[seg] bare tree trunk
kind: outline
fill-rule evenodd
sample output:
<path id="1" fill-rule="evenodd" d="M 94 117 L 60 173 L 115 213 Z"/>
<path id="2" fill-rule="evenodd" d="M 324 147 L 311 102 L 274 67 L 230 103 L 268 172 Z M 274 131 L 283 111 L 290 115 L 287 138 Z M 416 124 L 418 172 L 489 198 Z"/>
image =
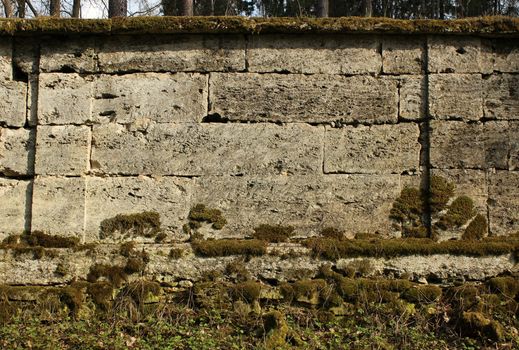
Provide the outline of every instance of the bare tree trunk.
<path id="1" fill-rule="evenodd" d="M 127 13 L 127 0 L 109 0 L 109 5 L 108 14 L 109 18 L 118 17 L 126 17 Z"/>
<path id="2" fill-rule="evenodd" d="M 368 17 L 372 17 L 372 0 L 365 0 L 364 5 L 365 5 L 364 10 L 365 8 L 365 16 Z"/>
<path id="3" fill-rule="evenodd" d="M 26 14 L 25 7 L 26 7 L 26 3 L 25 0 L 17 0 L 18 6 L 18 17 L 21 18 L 25 18 Z"/>
<path id="4" fill-rule="evenodd" d="M 317 11 L 317 17 L 328 17 L 329 15 L 329 0 L 318 0 Z"/>
<path id="5" fill-rule="evenodd" d="M 174 16 L 175 14 L 175 4 L 173 0 L 162 0 L 162 2 L 163 12 L 165 16 Z"/>
<path id="6" fill-rule="evenodd" d="M 13 16 L 13 9 L 12 4 L 10 0 L 2 0 L 2 1 L 4 8 L 4 13 L 6 18 L 14 17 Z"/>
<path id="7" fill-rule="evenodd" d="M 59 17 L 60 17 L 60 0 L 50 0 L 50 16 Z"/>
<path id="8" fill-rule="evenodd" d="M 72 17 L 75 18 L 79 18 L 80 16 L 81 3 L 80 0 L 73 0 Z"/>
<path id="9" fill-rule="evenodd" d="M 193 0 L 182 0 L 181 6 L 182 4 L 181 12 L 180 16 L 193 16 Z"/>

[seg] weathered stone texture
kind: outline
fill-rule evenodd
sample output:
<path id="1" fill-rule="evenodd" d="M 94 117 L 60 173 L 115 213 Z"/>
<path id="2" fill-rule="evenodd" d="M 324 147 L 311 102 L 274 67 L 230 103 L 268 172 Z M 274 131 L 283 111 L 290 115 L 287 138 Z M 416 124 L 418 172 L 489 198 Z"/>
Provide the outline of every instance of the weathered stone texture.
<path id="1" fill-rule="evenodd" d="M 34 143 L 35 134 L 34 130 L 22 129 L 14 129 L 0 128 L 0 174 L 8 176 L 31 175 L 33 174 L 34 166 Z"/>
<path id="2" fill-rule="evenodd" d="M 119 36 L 106 39 L 102 44 L 98 54 L 99 64 L 99 70 L 103 72 L 144 71 L 152 71 L 156 72 L 169 71 L 173 72 L 184 71 L 211 72 L 216 71 L 239 71 L 245 69 L 245 37 L 238 35 L 215 35 L 201 34 L 199 35 L 189 35 L 131 36 Z"/>
<path id="3" fill-rule="evenodd" d="M 396 125 L 350 126 L 342 128 L 334 128 L 326 127 L 324 172 L 329 173 L 401 173 L 407 171 L 413 172 L 419 168 L 420 146 L 418 140 L 420 132 L 417 124 L 412 123 L 401 123 Z"/>
<path id="4" fill-rule="evenodd" d="M 433 36 L 429 38 L 428 59 L 429 57 L 428 68 L 429 72 L 436 73 L 487 73 L 491 72 L 486 55 L 487 48 L 483 46 L 480 38 L 474 37 L 438 36 Z"/>
<path id="5" fill-rule="evenodd" d="M 486 118 L 502 120 L 519 120 L 519 75 L 512 75 L 508 74 L 496 75 L 494 74 L 483 81 L 484 87 L 484 112 Z"/>
<path id="6" fill-rule="evenodd" d="M 37 120 L 39 125 L 52 124 L 83 124 L 90 121 L 91 117 L 93 85 L 93 77 L 83 77 L 75 73 L 70 74 L 56 73 L 39 74 L 38 103 L 38 116 Z"/>
<path id="7" fill-rule="evenodd" d="M 179 73 L 177 74 L 137 73 L 119 76 L 101 75 L 95 83 L 92 120 L 96 122 L 114 121 L 120 123 L 129 123 L 141 119 L 147 119 L 159 122 L 199 122 L 207 113 L 207 75 Z"/>
<path id="8" fill-rule="evenodd" d="M 0 80 L 0 124 L 17 127 L 23 127 L 26 121 L 26 107 L 27 85 L 26 83 L 15 81 Z"/>
<path id="9" fill-rule="evenodd" d="M 508 169 L 508 154 L 510 147 L 510 143 L 508 135 L 508 122 L 498 121 L 492 121 L 484 123 L 468 123 L 456 121 L 444 122 L 446 121 L 432 121 L 430 138 L 431 142 L 430 151 L 430 159 L 432 167 L 441 169 L 450 168 L 463 168 L 486 169 L 492 168 L 503 169 Z"/>
<path id="10" fill-rule="evenodd" d="M 508 129 L 510 140 L 510 150 L 509 155 L 510 153 L 509 164 L 509 170 L 515 171 L 519 170 L 519 121 L 510 121 L 509 124 L 509 131 Z"/>
<path id="11" fill-rule="evenodd" d="M 49 72 L 62 71 L 82 73 L 96 71 L 96 55 L 95 50 L 96 44 L 94 38 L 61 38 L 61 40 L 52 39 L 44 41 L 41 45 L 40 52 L 40 70 L 43 72 Z"/>
<path id="12" fill-rule="evenodd" d="M 492 40 L 493 54 L 493 71 L 515 73 L 519 72 L 519 44 L 517 40 L 513 40 L 509 38 L 500 38 Z"/>
<path id="13" fill-rule="evenodd" d="M 424 53 L 425 43 L 423 38 L 413 38 L 407 37 L 395 36 L 393 37 L 385 37 L 382 42 L 383 73 L 392 74 L 418 74 L 422 73 L 424 66 Z"/>
<path id="14" fill-rule="evenodd" d="M 173 175 L 218 175 L 227 174 L 231 175 L 254 174 L 301 174 L 322 172 L 322 146 L 325 128 L 298 124 L 282 126 L 270 124 L 218 124 L 150 124 L 138 130 L 115 124 L 108 124 L 94 127 L 92 161 L 94 170 L 101 173 L 133 175 L 140 174 Z"/>
<path id="15" fill-rule="evenodd" d="M 381 72 L 382 60 L 379 50 L 380 43 L 371 36 L 329 35 L 262 35 L 249 37 L 250 45 L 247 51 L 248 59 L 248 72 L 276 72 L 342 74 L 377 73 Z"/>
<path id="16" fill-rule="evenodd" d="M 31 191 L 32 189 L 30 181 L 20 180 L 15 180 L 0 178 L 0 198 L 2 198 L 0 205 L 0 240 L 5 238 L 9 234 L 19 234 L 29 227 L 30 213 L 30 205 Z"/>
<path id="17" fill-rule="evenodd" d="M 490 229 L 491 234 L 496 235 L 509 235 L 519 232 L 519 172 L 496 171 L 498 172 L 488 174 L 489 180 L 489 207 Z"/>
<path id="18" fill-rule="evenodd" d="M 3 37 L 0 46 L 0 80 L 10 80 L 12 77 L 12 40 L 9 38 Z"/>
<path id="19" fill-rule="evenodd" d="M 12 60 L 13 64 L 17 69 L 25 74 L 33 74 L 38 72 L 40 38 L 28 36 L 29 37 L 17 36 L 13 38 L 13 49 Z"/>
<path id="20" fill-rule="evenodd" d="M 431 116 L 436 119 L 449 119 L 478 120 L 483 117 L 483 82 L 480 74 L 433 74 L 429 76 L 429 106 Z"/>
<path id="21" fill-rule="evenodd" d="M 225 118 L 236 120 L 297 122 L 319 122 L 332 121 L 340 119 L 345 122 L 380 123 L 397 121 L 398 98 L 397 83 L 394 79 L 378 78 L 367 76 L 355 76 L 349 77 L 330 75 L 315 75 L 245 74 L 223 74 L 218 73 L 210 75 L 210 93 L 211 113 L 217 113 Z"/>
<path id="22" fill-rule="evenodd" d="M 85 177 L 37 177 L 34 181 L 34 186 L 32 204 L 32 230 L 40 230 L 51 234 L 75 236 L 83 239 L 85 216 Z"/>
<path id="23" fill-rule="evenodd" d="M 162 227 L 169 236 L 175 239 L 186 239 L 181 229 L 183 224 L 187 223 L 187 218 L 190 208 L 192 180 L 184 178 L 164 177 L 159 178 L 139 177 L 111 177 L 105 178 L 89 177 L 87 181 L 86 221 L 85 238 L 86 242 L 99 240 L 100 224 L 104 219 L 112 218 L 118 214 L 131 214 L 146 211 L 155 211 L 160 214 Z"/>
<path id="24" fill-rule="evenodd" d="M 37 130 L 36 155 L 35 173 L 42 175 L 80 175 L 85 173 L 88 169 L 91 131 L 89 127 L 85 126 L 79 126 L 67 125 L 65 126 L 39 126 Z"/>
<path id="25" fill-rule="evenodd" d="M 412 120 L 412 121 L 425 119 L 426 114 L 426 107 L 427 103 L 425 99 L 426 83 L 424 76 L 418 75 L 400 75 L 397 79 L 399 83 L 399 118 L 406 120 Z"/>

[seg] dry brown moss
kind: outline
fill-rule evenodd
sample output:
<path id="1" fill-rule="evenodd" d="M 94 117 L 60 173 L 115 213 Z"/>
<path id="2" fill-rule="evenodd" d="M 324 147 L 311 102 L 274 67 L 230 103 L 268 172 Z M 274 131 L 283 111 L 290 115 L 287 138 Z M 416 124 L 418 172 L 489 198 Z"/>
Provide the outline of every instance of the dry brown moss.
<path id="1" fill-rule="evenodd" d="M 182 258 L 184 254 L 184 249 L 178 248 L 172 248 L 169 253 L 169 257 L 172 259 L 177 260 Z"/>
<path id="2" fill-rule="evenodd" d="M 454 196 L 455 186 L 446 179 L 440 176 L 434 175 L 430 178 L 429 203 L 432 214 L 437 213 L 445 209 L 450 198 Z"/>
<path id="3" fill-rule="evenodd" d="M 442 290 L 440 287 L 433 285 L 418 285 L 408 289 L 402 294 L 402 298 L 414 303 L 431 303 L 439 300 L 442 294 Z"/>
<path id="4" fill-rule="evenodd" d="M 119 287 L 121 286 L 123 282 L 127 281 L 128 276 L 126 272 L 124 267 L 105 264 L 94 264 L 90 269 L 87 276 L 87 280 L 92 283 L 97 282 L 101 277 L 112 283 L 114 286 Z"/>
<path id="5" fill-rule="evenodd" d="M 205 222 L 212 224 L 212 229 L 220 230 L 224 227 L 227 222 L 221 210 L 213 208 L 208 208 L 203 204 L 197 204 L 190 210 L 189 217 L 191 228 L 199 228 L 201 223 Z"/>
<path id="6" fill-rule="evenodd" d="M 126 285 L 120 293 L 119 295 L 128 296 L 139 306 L 149 301 L 153 301 L 160 295 L 161 291 L 160 284 L 157 282 L 153 281 L 139 280 Z"/>
<path id="7" fill-rule="evenodd" d="M 423 193 L 418 189 L 409 187 L 405 187 L 401 192 L 400 196 L 395 201 L 390 212 L 390 219 L 397 223 L 402 232 L 403 237 L 425 238 L 428 233 L 427 229 L 424 224 L 424 211 L 425 205 Z"/>
<path id="8" fill-rule="evenodd" d="M 462 239 L 467 240 L 479 240 L 485 237 L 488 229 L 487 221 L 485 217 L 481 214 L 477 214 L 471 222 L 466 228 L 462 236 Z"/>
<path id="9" fill-rule="evenodd" d="M 480 337 L 488 338 L 494 341 L 499 341 L 503 339 L 505 331 L 502 325 L 498 322 L 494 320 L 489 319 L 483 314 L 479 312 L 463 312 L 462 315 L 460 325 L 460 331 L 465 335 L 475 337 L 475 336 Z"/>
<path id="10" fill-rule="evenodd" d="M 242 261 L 235 260 L 227 264 L 225 268 L 225 274 L 232 279 L 239 282 L 244 282 L 251 279 L 251 275 Z"/>
<path id="11" fill-rule="evenodd" d="M 236 299 L 242 300 L 248 303 L 251 303 L 259 299 L 262 287 L 261 283 L 254 281 L 246 281 L 237 284 L 231 287 L 231 294 L 235 300 Z"/>
<path id="12" fill-rule="evenodd" d="M 102 311 L 108 311 L 111 306 L 113 298 L 113 291 L 114 289 L 111 283 L 105 281 L 96 282 L 92 283 L 87 286 L 87 293 L 96 306 Z"/>
<path id="13" fill-rule="evenodd" d="M 323 228 L 320 234 L 321 237 L 337 239 L 342 239 L 346 237 L 345 234 L 345 232 L 334 227 L 325 227 L 327 228 Z"/>
<path id="14" fill-rule="evenodd" d="M 491 278 L 487 283 L 487 284 L 492 292 L 501 294 L 509 298 L 514 298 L 518 295 L 519 291 L 519 280 L 511 276 L 507 276 L 505 277 L 499 277 Z"/>
<path id="15" fill-rule="evenodd" d="M 268 242 L 275 243 L 286 242 L 294 233 L 294 228 L 291 226 L 275 225 L 263 224 L 254 228 L 254 232 L 253 237 L 259 240 L 262 240 Z"/>
<path id="16" fill-rule="evenodd" d="M 446 214 L 442 216 L 436 224 L 439 229 L 446 230 L 460 227 L 469 221 L 475 215 L 474 204 L 471 198 L 464 196 L 460 196 L 455 199 L 448 207 Z"/>
<path id="17" fill-rule="evenodd" d="M 219 240 L 199 240 L 192 242 L 192 247 L 196 255 L 204 257 L 230 256 L 235 255 L 262 256 L 266 254 L 267 243 L 263 241 L 254 239 L 252 240 L 224 239 Z"/>
<path id="18" fill-rule="evenodd" d="M 140 236 L 148 238 L 154 237 L 161 231 L 160 214 L 150 211 L 131 214 L 119 214 L 112 218 L 103 220 L 100 225 L 100 238 L 103 239 L 113 237 L 116 233 L 126 238 L 134 236 Z"/>

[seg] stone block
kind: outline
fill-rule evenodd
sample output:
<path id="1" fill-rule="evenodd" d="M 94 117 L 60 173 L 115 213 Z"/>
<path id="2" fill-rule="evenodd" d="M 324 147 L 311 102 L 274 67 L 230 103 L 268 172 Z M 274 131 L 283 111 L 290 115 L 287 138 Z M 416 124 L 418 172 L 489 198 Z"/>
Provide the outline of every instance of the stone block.
<path id="1" fill-rule="evenodd" d="M 0 128 L 0 173 L 6 176 L 19 176 L 32 175 L 34 170 L 34 160 L 35 130 L 21 129 L 14 129 Z"/>
<path id="2" fill-rule="evenodd" d="M 502 169 L 508 169 L 508 154 L 510 147 L 510 143 L 508 135 L 508 122 L 502 121 L 491 121 L 484 123 L 468 123 L 457 121 L 431 121 L 430 148 L 430 160 L 432 167 L 443 169 L 451 168 L 480 169 L 487 169 L 491 168 Z"/>
<path id="3" fill-rule="evenodd" d="M 0 80 L 11 80 L 12 76 L 12 42 L 11 38 L 3 37 L 0 46 Z"/>
<path id="4" fill-rule="evenodd" d="M 307 75 L 257 74 L 248 73 L 234 74 L 224 74 L 216 73 L 210 75 L 210 97 L 211 113 L 216 113 L 231 120 L 254 121 L 309 122 L 323 122 L 339 120 L 348 123 L 360 122 L 365 123 L 397 123 L 398 98 L 397 83 L 394 79 L 366 76 Z"/>
<path id="5" fill-rule="evenodd" d="M 94 38 L 60 38 L 60 40 L 52 39 L 43 41 L 40 46 L 40 70 L 43 72 L 63 72 L 90 73 L 96 71 L 96 59 L 95 54 L 96 43 Z"/>
<path id="6" fill-rule="evenodd" d="M 245 39 L 243 35 L 211 35 L 205 34 L 187 35 L 169 35 L 119 36 L 108 38 L 102 42 L 98 55 L 99 70 L 103 72 L 122 72 L 127 71 L 162 72 L 167 71 L 171 72 L 188 71 L 204 72 L 223 71 L 240 71 L 245 69 Z"/>
<path id="7" fill-rule="evenodd" d="M 420 152 L 420 145 L 418 141 L 420 133 L 418 125 L 413 123 L 401 123 L 396 125 L 350 126 L 339 128 L 333 128 L 327 127 L 325 136 L 325 152 L 324 169 L 325 173 L 393 173 L 414 172 L 419 168 Z"/>
<path id="8" fill-rule="evenodd" d="M 272 124 L 207 124 L 150 124 L 144 129 L 136 130 L 115 124 L 95 126 L 93 132 L 92 167 L 97 173 L 134 175 L 145 174 L 195 176 L 204 175 L 281 174 L 300 174 L 321 172 L 324 128 L 305 125 L 290 125 L 280 126 Z"/>
<path id="9" fill-rule="evenodd" d="M 424 120 L 426 116 L 426 105 L 427 103 L 425 99 L 426 83 L 424 76 L 418 75 L 401 75 L 396 79 L 399 83 L 399 118 L 408 121 Z"/>
<path id="10" fill-rule="evenodd" d="M 248 65 L 248 72 L 283 72 L 312 74 L 316 73 L 337 74 L 380 73 L 382 64 L 382 60 L 379 50 L 380 43 L 373 36 L 347 35 L 289 34 L 285 35 L 274 34 L 254 35 L 249 37 L 250 46 L 247 51 Z"/>
<path id="11" fill-rule="evenodd" d="M 519 121 L 509 121 L 509 129 L 508 131 L 510 139 L 510 149 L 509 156 L 510 154 L 509 163 L 509 170 L 515 171 L 519 170 Z"/>
<path id="12" fill-rule="evenodd" d="M 0 202 L 0 240 L 2 240 L 10 234 L 21 234 L 22 232 L 30 227 L 30 200 L 32 193 L 32 186 L 30 181 L 0 178 L 0 197 L 3 199 Z"/>
<path id="13" fill-rule="evenodd" d="M 497 171 L 488 175 L 489 179 L 489 207 L 490 231 L 492 235 L 509 235 L 519 233 L 519 172 Z"/>
<path id="14" fill-rule="evenodd" d="M 436 119 L 449 119 L 480 120 L 483 116 L 483 82 L 480 74 L 433 74 L 429 76 L 429 107 L 431 116 Z"/>
<path id="15" fill-rule="evenodd" d="M 12 58 L 13 64 L 19 72 L 26 74 L 34 74 L 38 73 L 39 67 L 39 54 L 40 38 L 35 36 L 29 36 L 25 37 L 21 36 L 15 36 L 13 39 L 13 51 Z"/>
<path id="16" fill-rule="evenodd" d="M 86 126 L 80 126 L 66 125 L 64 126 L 39 126 L 37 130 L 36 153 L 35 173 L 39 175 L 80 175 L 85 173 L 88 169 L 90 150 L 91 129 Z"/>
<path id="17" fill-rule="evenodd" d="M 140 119 L 147 119 L 159 122 L 199 122 L 207 113 L 207 76 L 196 73 L 192 74 L 180 73 L 176 74 L 160 73 L 137 73 L 124 75 L 101 75 L 95 83 L 92 120 L 96 122 L 114 121 L 120 123 L 130 123 Z"/>
<path id="18" fill-rule="evenodd" d="M 38 112 L 37 121 L 39 125 L 54 124 L 82 124 L 90 122 L 91 118 L 93 87 L 93 76 L 83 77 L 75 73 L 68 74 L 62 73 L 43 73 L 39 75 L 38 100 Z"/>
<path id="19" fill-rule="evenodd" d="M 382 41 L 382 48 L 383 70 L 384 73 L 393 74 L 420 74 L 423 72 L 425 59 L 424 54 L 425 43 L 423 38 L 417 37 L 387 36 Z"/>
<path id="20" fill-rule="evenodd" d="M 484 112 L 485 118 L 503 120 L 519 120 L 519 75 L 503 74 L 497 75 L 493 74 L 487 79 L 483 80 L 484 90 Z"/>
<path id="21" fill-rule="evenodd" d="M 428 46 L 428 70 L 432 73 L 488 73 L 482 54 L 482 44 L 481 39 L 477 37 L 461 36 L 448 36 L 442 35 L 440 36 L 433 36 L 429 38 Z"/>
<path id="22" fill-rule="evenodd" d="M 23 82 L 0 80 L 0 124 L 10 126 L 19 127 L 23 127 L 26 121 L 26 108 L 27 84 Z"/>
<path id="23" fill-rule="evenodd" d="M 498 72 L 509 73 L 515 73 L 519 72 L 519 43 L 515 40 L 508 38 L 497 38 L 492 40 L 493 64 L 493 70 Z"/>
<path id="24" fill-rule="evenodd" d="M 85 216 L 85 177 L 39 177 L 35 177 L 34 184 L 32 207 L 32 230 L 38 230 L 57 235 L 70 236 L 74 236 L 82 239 L 84 234 Z"/>
<path id="25" fill-rule="evenodd" d="M 162 227 L 165 233 L 175 239 L 186 239 L 182 231 L 182 226 L 187 223 L 187 218 L 190 208 L 191 189 L 193 180 L 185 178 L 165 177 L 156 178 L 144 177 L 108 177 L 104 178 L 94 177 L 88 177 L 87 184 L 86 217 L 85 240 L 88 242 L 100 240 L 100 225 L 103 220 L 114 217 L 118 214 L 133 214 L 148 211 L 154 211 L 159 213 Z M 103 242 L 109 242 L 108 238 Z"/>

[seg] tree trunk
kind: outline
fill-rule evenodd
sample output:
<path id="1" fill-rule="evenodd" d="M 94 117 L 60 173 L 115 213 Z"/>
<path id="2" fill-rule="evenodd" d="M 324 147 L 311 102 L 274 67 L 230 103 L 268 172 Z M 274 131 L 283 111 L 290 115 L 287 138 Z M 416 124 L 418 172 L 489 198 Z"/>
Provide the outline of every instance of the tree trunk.
<path id="1" fill-rule="evenodd" d="M 181 12 L 180 16 L 193 16 L 193 0 L 180 0 L 182 1 L 181 6 L 182 4 Z"/>
<path id="2" fill-rule="evenodd" d="M 25 8 L 26 6 L 25 0 L 17 0 L 18 6 L 18 17 L 21 18 L 25 18 L 26 14 Z"/>
<path id="3" fill-rule="evenodd" d="M 50 16 L 59 17 L 60 17 L 60 0 L 50 0 Z"/>
<path id="4" fill-rule="evenodd" d="M 364 5 L 365 13 L 364 13 L 366 17 L 372 17 L 372 0 L 365 0 Z"/>
<path id="5" fill-rule="evenodd" d="M 126 17 L 127 13 L 127 0 L 109 0 L 109 5 L 108 14 L 109 18 L 118 17 Z"/>
<path id="6" fill-rule="evenodd" d="M 72 17 L 75 18 L 79 18 L 80 16 L 81 3 L 80 0 L 73 0 Z"/>
<path id="7" fill-rule="evenodd" d="M 2 0 L 2 1 L 4 8 L 4 14 L 6 18 L 10 18 L 13 17 L 13 9 L 12 4 L 10 0 Z"/>
<path id="8" fill-rule="evenodd" d="M 318 0 L 317 11 L 317 17 L 328 17 L 329 15 L 329 0 Z"/>

